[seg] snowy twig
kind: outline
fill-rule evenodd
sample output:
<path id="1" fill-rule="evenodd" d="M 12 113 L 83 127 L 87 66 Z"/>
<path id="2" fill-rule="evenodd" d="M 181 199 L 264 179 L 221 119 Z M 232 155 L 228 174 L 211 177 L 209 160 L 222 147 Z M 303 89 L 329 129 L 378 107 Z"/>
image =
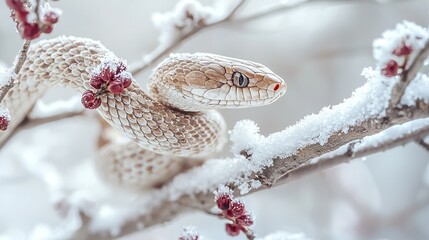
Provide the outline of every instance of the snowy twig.
<path id="1" fill-rule="evenodd" d="M 410 120 L 407 116 L 415 116 L 421 114 L 421 118 L 427 116 L 428 110 L 428 105 L 421 103 L 417 108 L 411 107 L 411 108 L 404 106 L 400 108 L 396 106 L 404 94 L 406 88 L 416 76 L 419 70 L 423 65 L 425 60 L 429 55 L 429 41 L 427 41 L 424 47 L 419 53 L 407 71 L 403 75 L 400 81 L 393 88 L 389 108 L 386 110 L 387 116 L 375 119 L 369 119 L 356 126 L 353 126 L 350 131 L 346 134 L 339 132 L 332 134 L 328 140 L 329 144 L 323 146 L 318 143 L 307 146 L 299 150 L 299 156 L 295 155 L 285 158 L 274 159 L 273 165 L 265 169 L 258 177 L 267 187 L 271 186 L 291 170 L 305 163 L 311 159 L 333 150 L 351 141 L 360 139 L 363 137 L 368 136 L 381 131 L 393 125 L 406 122 Z"/>
<path id="2" fill-rule="evenodd" d="M 27 57 L 27 53 L 29 49 L 31 42 L 31 41 L 26 40 L 28 41 L 25 41 L 18 55 L 17 59 L 13 68 L 14 70 L 15 75 L 12 76 L 17 76 L 21 69 Z M 0 88 L 0 102 L 2 102 L 7 93 L 14 85 L 14 79 L 10 79 L 12 80 L 7 82 L 9 83 L 5 85 Z"/>
<path id="3" fill-rule="evenodd" d="M 392 96 L 390 102 L 390 109 L 391 109 L 395 108 L 397 104 L 399 104 L 404 94 L 407 87 L 416 76 L 419 71 L 419 69 L 423 66 L 425 59 L 427 59 L 429 55 L 429 40 L 427 40 L 425 45 L 423 49 L 419 52 L 416 58 L 409 68 L 403 74 L 400 81 L 392 90 Z"/>
<path id="4" fill-rule="evenodd" d="M 379 152 L 381 152 L 395 147 L 400 146 L 420 138 L 429 134 L 429 125 L 423 125 L 423 126 L 410 132 L 405 134 L 398 138 L 392 138 L 384 141 L 379 145 L 371 145 L 367 144 L 359 147 L 362 141 L 353 142 L 342 147 L 338 150 L 343 150 L 336 154 L 328 154 L 328 156 L 322 156 L 301 167 L 291 170 L 280 179 L 276 184 L 283 184 L 313 173 L 318 172 L 343 163 L 346 163 L 354 159 L 362 157 Z M 406 126 L 397 126 L 405 129 L 410 127 L 403 124 Z M 371 138 L 376 138 L 379 136 L 375 135 Z M 428 118 L 423 120 L 429 120 Z M 421 121 L 420 119 L 415 121 Z"/>
<path id="5" fill-rule="evenodd" d="M 158 61 L 163 57 L 181 44 L 181 43 L 202 30 L 225 23 L 241 23 L 256 20 L 267 16 L 296 8 L 309 3 L 318 2 L 345 2 L 349 3 L 351 1 L 339 0 L 306 0 L 298 1 L 290 3 L 285 3 L 279 4 L 269 8 L 261 10 L 255 13 L 239 18 L 235 18 L 236 13 L 244 4 L 247 0 L 241 0 L 227 15 L 220 19 L 210 23 L 202 22 L 198 23 L 193 29 L 187 32 L 183 32 L 180 36 L 169 44 L 165 45 L 161 44 L 155 49 L 150 53 L 143 57 L 144 60 L 140 62 L 132 64 L 131 73 L 134 75 L 139 74 Z M 353 3 L 360 3 L 364 2 L 373 3 L 381 3 L 380 1 L 374 0 L 367 0 L 365 1 L 356 1 Z"/>
<path id="6" fill-rule="evenodd" d="M 182 43 L 182 42 L 198 32 L 204 29 L 218 25 L 222 23 L 230 21 L 237 11 L 242 7 L 246 0 L 240 0 L 239 2 L 227 15 L 220 19 L 213 22 L 207 23 L 203 21 L 198 23 L 193 29 L 187 32 L 183 32 L 176 40 L 165 46 L 162 44 L 160 45 L 150 53 L 145 56 L 143 62 L 133 64 L 133 68 L 130 72 L 135 75 L 140 73 L 169 53 L 175 48 Z"/>
<path id="7" fill-rule="evenodd" d="M 364 3 L 385 4 L 391 2 L 400 2 L 398 1 L 390 1 L 368 0 L 361 0 L 357 1 L 343 0 L 299 0 L 297 1 L 292 1 L 290 4 L 287 0 L 283 3 L 272 5 L 274 6 L 267 7 L 254 13 L 235 19 L 234 18 L 234 23 L 239 23 L 248 22 L 256 20 L 269 16 L 300 7 L 309 3 L 325 2 L 348 3 L 348 4 L 352 3 L 359 4 Z M 408 1 L 406 0 L 399 0 L 402 1 Z"/>

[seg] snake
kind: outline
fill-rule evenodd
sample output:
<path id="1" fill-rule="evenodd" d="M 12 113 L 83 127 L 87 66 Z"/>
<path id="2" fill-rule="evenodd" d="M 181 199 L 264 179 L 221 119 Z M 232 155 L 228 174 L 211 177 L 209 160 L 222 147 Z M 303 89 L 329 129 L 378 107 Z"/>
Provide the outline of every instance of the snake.
<path id="1" fill-rule="evenodd" d="M 287 91 L 285 81 L 264 65 L 252 61 L 206 53 L 176 53 L 169 56 L 154 69 L 149 81 L 147 92 L 132 78 L 131 85 L 120 94 L 107 93 L 100 96 L 101 104 L 96 110 L 101 117 L 116 130 L 121 137 L 101 149 L 94 164 L 103 179 L 116 186 L 124 186 L 141 188 L 157 186 L 164 183 L 181 170 L 185 164 L 199 162 L 220 151 L 227 141 L 227 128 L 223 118 L 217 109 L 224 108 L 234 109 L 266 105 L 275 101 Z M 27 54 L 27 58 L 14 82 L 14 87 L 10 89 L 1 105 L 9 109 L 12 121 L 7 131 L 0 133 L 0 143 L 4 142 L 26 117 L 38 99 L 50 88 L 56 85 L 71 88 L 81 93 L 93 89 L 90 83 L 91 74 L 107 59 L 119 59 L 98 41 L 84 38 L 62 36 L 32 44 Z"/>

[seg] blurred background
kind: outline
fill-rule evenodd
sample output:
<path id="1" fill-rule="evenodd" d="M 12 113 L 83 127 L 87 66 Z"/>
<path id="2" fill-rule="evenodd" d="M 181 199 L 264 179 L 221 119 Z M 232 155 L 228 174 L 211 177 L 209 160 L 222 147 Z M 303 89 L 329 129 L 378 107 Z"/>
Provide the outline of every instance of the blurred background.
<path id="1" fill-rule="evenodd" d="M 263 134 L 273 133 L 295 123 L 306 115 L 318 112 L 322 107 L 336 104 L 349 97 L 354 89 L 364 84 L 365 79 L 359 75 L 364 67 L 374 65 L 371 44 L 385 30 L 406 19 L 426 27 L 429 23 L 429 0 L 396 0 L 389 1 L 337 0 L 333 1 L 318 1 L 252 21 L 226 24 L 198 33 L 178 48 L 174 52 L 208 52 L 251 60 L 262 63 L 284 78 L 288 85 L 288 93 L 277 102 L 267 107 L 222 111 L 230 129 L 240 119 L 252 119 L 259 125 Z M 255 231 L 260 237 L 279 230 L 293 233 L 302 232 L 314 239 L 429 239 L 429 210 L 427 206 L 429 191 L 428 175 L 429 153 L 413 143 L 386 152 L 377 154 L 312 175 L 273 189 L 252 194 L 244 199 L 256 216 Z M 47 226 L 56 226 L 60 218 L 51 207 L 47 188 L 61 188 L 71 192 L 81 184 L 93 186 L 100 181 L 91 167 L 96 153 L 96 140 L 99 129 L 98 122 L 91 118 L 77 117 L 22 130 L 0 150 L 0 239 L 29 239 L 41 232 L 52 239 Z M 108 48 L 130 63 L 138 61 L 157 46 L 159 33 L 150 20 L 153 12 L 165 12 L 172 9 L 176 1 L 108 0 L 63 0 L 52 4 L 64 12 L 49 38 L 61 35 L 71 35 L 99 40 Z M 190 213 L 179 217 L 170 223 L 128 236 L 122 239 L 176 239 L 183 225 L 195 225 L 200 233 L 211 239 L 229 239 L 224 230 L 224 223 L 216 218 L 199 213 Z M 14 28 L 4 1 L 0 1 L 0 61 L 7 65 L 11 65 L 22 43 Z M 55 87 L 44 98 L 45 102 L 64 100 L 77 94 L 70 90 Z M 238 15 L 246 15 L 280 1 L 250 1 Z M 142 85 L 146 85 L 150 70 L 136 77 Z M 38 175 L 40 168 L 46 168 L 53 174 L 42 176 Z M 229 1 L 202 1 L 206 4 L 225 3 Z M 224 154 L 228 156 L 229 150 L 227 145 Z M 246 239 L 242 235 L 234 239 Z"/>

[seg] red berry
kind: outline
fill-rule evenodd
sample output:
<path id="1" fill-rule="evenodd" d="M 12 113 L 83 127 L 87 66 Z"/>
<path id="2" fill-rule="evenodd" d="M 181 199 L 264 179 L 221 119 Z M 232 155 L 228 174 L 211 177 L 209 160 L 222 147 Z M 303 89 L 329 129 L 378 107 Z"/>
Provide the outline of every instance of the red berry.
<path id="1" fill-rule="evenodd" d="M 4 131 L 7 130 L 8 127 L 10 123 L 10 119 L 6 116 L 0 116 L 0 130 Z"/>
<path id="2" fill-rule="evenodd" d="M 401 46 L 397 47 L 399 48 L 394 49 L 394 51 L 392 53 L 397 56 L 405 56 L 411 54 L 412 50 L 413 50 L 411 46 L 408 46 L 403 42 L 402 41 Z"/>
<path id="3" fill-rule="evenodd" d="M 115 80 L 111 82 L 110 82 L 108 86 L 108 89 L 111 93 L 116 94 L 121 94 L 124 90 L 124 86 L 122 82 L 120 81 Z"/>
<path id="4" fill-rule="evenodd" d="M 41 34 L 40 28 L 39 28 L 38 24 L 34 23 L 22 23 L 18 27 L 22 37 L 27 40 L 32 40 L 38 38 Z"/>
<path id="5" fill-rule="evenodd" d="M 245 212 L 245 208 L 244 204 L 240 201 L 233 201 L 230 205 L 230 210 L 232 217 L 236 218 L 242 216 Z"/>
<path id="6" fill-rule="evenodd" d="M 248 214 L 244 214 L 246 215 L 243 215 L 236 219 L 237 224 L 238 224 L 242 226 L 249 226 L 253 225 L 253 218 Z"/>
<path id="7" fill-rule="evenodd" d="M 47 12 L 44 16 L 44 21 L 50 24 L 54 24 L 58 22 L 59 18 L 59 16 L 56 12 L 50 11 L 51 12 Z"/>
<path id="8" fill-rule="evenodd" d="M 94 109 L 98 108 L 101 104 L 101 99 L 97 97 L 96 97 L 95 93 L 90 90 L 88 90 L 83 93 L 81 101 L 84 107 L 90 109 Z"/>
<path id="9" fill-rule="evenodd" d="M 240 226 L 236 224 L 232 224 L 228 223 L 227 225 L 226 223 L 226 231 L 228 235 L 233 236 L 237 236 L 240 232 Z"/>
<path id="10" fill-rule="evenodd" d="M 114 81 L 118 81 L 122 82 L 122 83 L 124 87 L 124 88 L 128 88 L 131 84 L 132 83 L 132 79 L 129 76 L 122 74 L 115 76 Z"/>
<path id="11" fill-rule="evenodd" d="M 120 74 L 121 72 L 126 71 L 127 67 L 121 62 L 119 62 L 117 67 L 116 74 Z"/>
<path id="12" fill-rule="evenodd" d="M 48 34 L 52 32 L 53 30 L 53 26 L 51 25 L 45 25 L 43 29 L 41 30 L 45 33 Z"/>
<path id="13" fill-rule="evenodd" d="M 99 76 L 103 81 L 108 82 L 112 81 L 115 74 L 114 71 L 113 73 L 109 67 L 105 67 L 103 68 L 102 68 L 99 74 Z"/>
<path id="14" fill-rule="evenodd" d="M 17 11 L 24 10 L 25 8 L 23 2 L 20 0 L 6 0 L 7 6 L 12 9 Z"/>
<path id="15" fill-rule="evenodd" d="M 20 22 L 27 23 L 27 16 L 29 13 L 28 11 L 24 10 L 20 11 L 16 11 L 14 14 L 14 18 L 15 18 Z"/>
<path id="16" fill-rule="evenodd" d="M 98 76 L 93 76 L 90 80 L 90 85 L 96 89 L 100 89 L 104 83 L 104 81 Z"/>
<path id="17" fill-rule="evenodd" d="M 217 196 L 216 201 L 218 208 L 222 210 L 228 210 L 230 208 L 230 204 L 232 200 L 231 201 L 231 196 L 229 194 L 225 194 L 225 193 L 223 194 L 219 194 L 221 195 Z"/>
<path id="18" fill-rule="evenodd" d="M 381 71 L 383 75 L 387 76 L 388 77 L 392 77 L 397 75 L 398 73 L 399 66 L 397 62 L 393 60 L 390 60 Z"/>

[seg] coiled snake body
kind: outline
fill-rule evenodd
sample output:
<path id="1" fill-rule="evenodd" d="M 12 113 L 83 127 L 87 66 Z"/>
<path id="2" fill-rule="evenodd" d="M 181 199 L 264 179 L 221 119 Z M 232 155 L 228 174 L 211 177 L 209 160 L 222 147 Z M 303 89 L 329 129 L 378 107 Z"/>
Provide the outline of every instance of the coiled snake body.
<path id="1" fill-rule="evenodd" d="M 230 108 L 256 106 L 271 103 L 284 94 L 286 86 L 283 80 L 264 66 L 253 62 L 209 54 L 180 54 L 172 55 L 161 63 L 155 71 L 149 84 L 150 96 L 134 81 L 121 95 L 109 93 L 101 96 L 102 105 L 96 110 L 107 122 L 130 140 L 122 143 L 114 143 L 102 149 L 97 165 L 106 178 L 115 184 L 135 186 L 149 186 L 161 183 L 179 169 L 184 162 L 183 158 L 194 158 L 207 156 L 219 150 L 225 141 L 226 127 L 222 117 L 217 111 L 211 109 L 223 107 Z M 8 93 L 2 104 L 10 110 L 12 122 L 7 131 L 0 134 L 0 143 L 4 141 L 9 134 L 26 116 L 35 102 L 47 89 L 56 84 L 73 88 L 81 92 L 92 89 L 89 83 L 91 73 L 105 59 L 115 56 L 98 42 L 92 40 L 72 37 L 61 37 L 50 40 L 38 42 L 30 48 L 26 62 L 16 80 L 16 84 Z"/>

